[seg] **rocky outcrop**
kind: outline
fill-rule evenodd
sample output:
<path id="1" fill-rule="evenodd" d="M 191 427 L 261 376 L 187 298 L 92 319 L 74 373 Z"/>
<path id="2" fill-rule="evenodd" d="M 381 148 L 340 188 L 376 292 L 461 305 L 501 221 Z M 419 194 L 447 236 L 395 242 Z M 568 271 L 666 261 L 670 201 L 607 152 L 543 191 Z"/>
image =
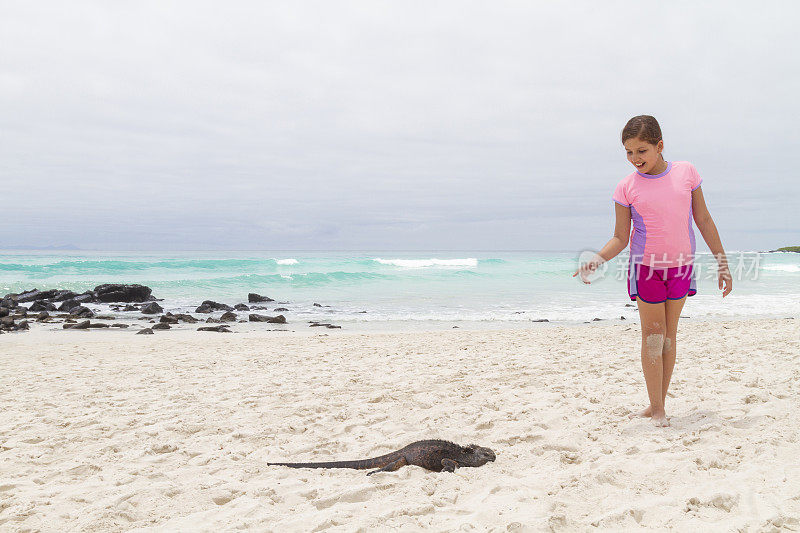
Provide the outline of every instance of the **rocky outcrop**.
<path id="1" fill-rule="evenodd" d="M 69 299 L 74 298 L 79 295 L 72 291 L 66 290 L 61 290 L 56 292 L 56 294 L 49 300 L 56 302 L 64 301 Z"/>
<path id="2" fill-rule="evenodd" d="M 251 303 L 271 302 L 275 300 L 268 297 L 264 296 L 254 293 L 249 293 L 248 296 L 248 302 Z"/>
<path id="3" fill-rule="evenodd" d="M 273 323 L 286 324 L 286 318 L 282 315 L 278 315 L 274 317 L 271 317 L 263 315 L 253 314 L 249 314 L 249 322 L 262 322 Z"/>
<path id="4" fill-rule="evenodd" d="M 157 314 L 163 312 L 163 308 L 156 302 L 152 302 L 142 307 L 141 312 L 144 314 Z"/>
<path id="5" fill-rule="evenodd" d="M 149 287 L 138 284 L 105 284 L 95 287 L 93 292 L 98 301 L 106 303 L 109 302 L 144 302 L 152 300 L 152 291 Z"/>
<path id="6" fill-rule="evenodd" d="M 94 316 L 94 313 L 88 308 L 84 306 L 78 306 L 69 310 L 69 314 L 74 318 L 90 318 Z"/>
<path id="7" fill-rule="evenodd" d="M 223 314 L 219 319 L 223 322 L 236 322 L 238 317 L 237 317 L 236 313 L 229 311 Z"/>
<path id="8" fill-rule="evenodd" d="M 332 323 L 324 323 L 313 321 L 309 323 L 309 327 L 325 327 L 329 329 L 341 329 L 341 326 L 330 324 Z"/>
<path id="9" fill-rule="evenodd" d="M 226 325 L 221 325 L 219 326 L 214 326 L 200 327 L 199 326 L 198 331 L 203 331 L 220 332 L 227 333 L 231 332 L 228 328 L 230 327 Z"/>
<path id="10" fill-rule="evenodd" d="M 52 303 L 46 301 L 38 300 L 33 303 L 28 309 L 30 312 L 51 311 L 55 311 L 57 310 L 56 306 Z"/>
<path id="11" fill-rule="evenodd" d="M 235 309 L 228 305 L 208 300 L 205 300 L 194 312 L 201 313 L 210 313 L 216 311 L 232 311 Z"/>
<path id="12" fill-rule="evenodd" d="M 93 323 L 87 320 L 76 323 L 67 323 L 63 324 L 62 329 L 76 329 L 80 330 L 89 329 L 96 329 L 107 328 L 111 327 L 107 324 L 101 323 Z"/>
<path id="13" fill-rule="evenodd" d="M 21 303 L 34 302 L 40 300 L 46 300 L 54 297 L 58 291 L 54 289 L 45 291 L 40 291 L 36 289 L 28 291 L 18 294 L 15 299 L 17 303 Z"/>
<path id="14" fill-rule="evenodd" d="M 68 312 L 72 309 L 77 307 L 81 304 L 74 299 L 68 299 L 61 303 L 61 305 L 57 307 L 57 310 L 60 311 Z"/>
<path id="15" fill-rule="evenodd" d="M 65 329 L 77 329 L 75 330 L 84 329 L 89 329 L 90 323 L 89 319 L 78 323 L 67 323 L 63 324 L 62 328 Z"/>

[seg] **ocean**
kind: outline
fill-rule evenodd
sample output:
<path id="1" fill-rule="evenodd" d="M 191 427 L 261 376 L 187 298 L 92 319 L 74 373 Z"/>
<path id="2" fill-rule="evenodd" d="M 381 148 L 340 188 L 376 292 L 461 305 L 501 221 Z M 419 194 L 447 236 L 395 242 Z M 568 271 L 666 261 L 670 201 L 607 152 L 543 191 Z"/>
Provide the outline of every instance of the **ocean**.
<path id="1" fill-rule="evenodd" d="M 391 252 L 387 251 L 325 252 L 314 251 L 164 252 L 2 251 L 0 255 L 0 294 L 27 290 L 57 288 L 82 292 L 103 283 L 138 283 L 150 286 L 166 311 L 191 312 L 205 299 L 231 304 L 247 302 L 247 293 L 256 292 L 276 300 L 269 306 L 289 308 L 284 314 L 291 326 L 314 320 L 332 322 L 350 329 L 438 328 L 458 325 L 481 326 L 526 326 L 545 319 L 552 323 L 583 323 L 595 320 L 635 320 L 638 316 L 626 293 L 627 258 L 623 253 L 609 263 L 604 275 L 588 286 L 571 276 L 577 267 L 579 254 L 566 252 L 426 251 Z M 723 300 L 717 285 L 711 254 L 697 254 L 698 294 L 688 299 L 682 315 L 692 318 L 715 319 L 800 316 L 800 253 L 729 252 L 729 260 L 734 276 L 734 292 Z"/>

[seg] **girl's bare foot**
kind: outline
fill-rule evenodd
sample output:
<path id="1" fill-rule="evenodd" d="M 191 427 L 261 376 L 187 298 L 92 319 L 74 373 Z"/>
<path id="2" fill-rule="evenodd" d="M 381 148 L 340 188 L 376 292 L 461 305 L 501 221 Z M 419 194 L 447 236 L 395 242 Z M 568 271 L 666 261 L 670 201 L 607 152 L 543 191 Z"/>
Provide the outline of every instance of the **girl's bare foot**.
<path id="1" fill-rule="evenodd" d="M 652 415 L 652 406 L 648 406 L 646 409 L 630 414 L 629 417 L 631 419 L 639 417 L 651 417 Z"/>
<path id="2" fill-rule="evenodd" d="M 669 427 L 669 422 L 663 409 L 659 411 L 654 411 L 651 415 L 651 419 L 653 423 L 656 427 Z"/>

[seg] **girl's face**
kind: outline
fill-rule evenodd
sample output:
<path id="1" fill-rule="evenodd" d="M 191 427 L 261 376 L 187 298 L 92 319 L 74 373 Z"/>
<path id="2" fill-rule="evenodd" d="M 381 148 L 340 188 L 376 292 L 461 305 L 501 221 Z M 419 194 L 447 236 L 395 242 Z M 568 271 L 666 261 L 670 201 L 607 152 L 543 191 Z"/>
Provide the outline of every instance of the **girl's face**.
<path id="1" fill-rule="evenodd" d="M 654 145 L 637 138 L 630 138 L 623 143 L 629 160 L 640 173 L 657 174 L 663 171 L 663 169 L 661 153 L 663 149 L 663 140 Z"/>

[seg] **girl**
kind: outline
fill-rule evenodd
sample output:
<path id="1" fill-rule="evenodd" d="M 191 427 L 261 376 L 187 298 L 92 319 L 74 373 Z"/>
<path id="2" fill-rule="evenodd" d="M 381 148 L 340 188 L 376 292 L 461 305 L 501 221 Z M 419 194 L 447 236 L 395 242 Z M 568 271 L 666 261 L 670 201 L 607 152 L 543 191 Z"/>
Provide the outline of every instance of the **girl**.
<path id="1" fill-rule="evenodd" d="M 719 288 L 726 297 L 732 290 L 732 280 L 718 232 L 705 203 L 701 187 L 701 179 L 693 165 L 687 162 L 666 162 L 662 155 L 664 145 L 659 124 L 653 116 L 641 115 L 629 120 L 622 132 L 622 144 L 635 171 L 620 181 L 613 195 L 616 217 L 614 235 L 591 260 L 581 265 L 572 277 L 579 275 L 585 284 L 590 284 L 587 276 L 626 248 L 630 240 L 630 256 L 628 278 L 628 294 L 637 303 L 642 329 L 641 361 L 650 405 L 637 415 L 651 418 L 656 426 L 669 426 L 664 405 L 676 358 L 676 334 L 679 317 L 687 296 L 692 296 L 697 292 L 692 266 L 695 244 L 692 217 L 717 261 Z"/>

